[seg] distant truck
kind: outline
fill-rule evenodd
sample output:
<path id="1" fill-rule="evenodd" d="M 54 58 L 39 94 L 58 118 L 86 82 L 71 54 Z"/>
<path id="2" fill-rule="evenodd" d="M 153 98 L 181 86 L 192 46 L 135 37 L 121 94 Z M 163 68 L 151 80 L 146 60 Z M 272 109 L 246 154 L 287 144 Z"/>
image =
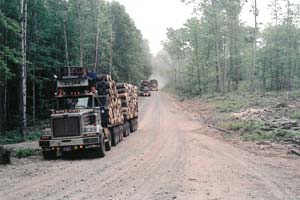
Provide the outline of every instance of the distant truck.
<path id="1" fill-rule="evenodd" d="M 141 81 L 140 92 L 140 96 L 151 96 L 151 92 L 150 94 L 151 88 L 151 82 L 148 80 L 143 80 Z"/>
<path id="2" fill-rule="evenodd" d="M 158 91 L 158 81 L 154 79 L 152 80 L 150 80 L 151 88 L 152 91 Z"/>
<path id="3" fill-rule="evenodd" d="M 128 115 L 124 117 L 123 109 L 129 106 L 123 103 L 119 96 L 116 82 L 108 75 L 98 75 L 95 73 L 88 73 L 87 68 L 71 67 L 73 68 L 62 69 L 59 73 L 57 80 L 57 91 L 55 96 L 57 104 L 56 108 L 51 115 L 51 128 L 45 130 L 39 141 L 39 145 L 42 149 L 44 159 L 54 159 L 58 154 L 67 155 L 72 155 L 78 153 L 91 153 L 99 157 L 105 157 L 105 151 L 109 151 L 111 147 L 116 145 L 122 140 L 124 136 L 128 136 L 130 132 L 136 131 L 138 127 L 137 98 L 132 106 L 135 111 L 134 115 Z M 137 90 L 130 90 L 130 95 L 137 96 Z"/>

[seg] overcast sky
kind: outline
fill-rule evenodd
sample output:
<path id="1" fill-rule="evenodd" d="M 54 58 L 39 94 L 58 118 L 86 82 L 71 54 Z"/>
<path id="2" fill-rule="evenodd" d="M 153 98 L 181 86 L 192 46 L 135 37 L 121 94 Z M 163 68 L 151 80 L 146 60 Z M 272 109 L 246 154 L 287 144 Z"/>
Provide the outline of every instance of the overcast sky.
<path id="1" fill-rule="evenodd" d="M 180 28 L 192 15 L 193 8 L 184 4 L 179 0 L 114 0 L 119 2 L 126 7 L 126 9 L 129 14 L 134 20 L 137 28 L 141 30 L 144 38 L 148 39 L 151 51 L 154 54 L 162 49 L 161 41 L 166 39 L 166 29 L 169 27 L 176 28 Z M 271 0 L 257 0 L 258 8 L 260 10 L 258 18 L 258 22 L 266 24 L 266 23 L 271 21 L 270 12 L 268 5 Z M 253 14 L 249 12 L 253 0 L 248 0 L 248 3 L 244 7 L 242 14 L 242 20 L 246 22 L 249 25 L 254 25 Z M 299 2 L 299 0 L 290 0 L 293 2 Z"/>

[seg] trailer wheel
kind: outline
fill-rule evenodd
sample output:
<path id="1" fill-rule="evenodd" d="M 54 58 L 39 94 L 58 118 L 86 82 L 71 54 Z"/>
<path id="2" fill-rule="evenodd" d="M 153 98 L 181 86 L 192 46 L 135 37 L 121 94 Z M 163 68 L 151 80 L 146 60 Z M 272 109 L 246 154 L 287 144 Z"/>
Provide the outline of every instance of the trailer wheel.
<path id="1" fill-rule="evenodd" d="M 135 124 L 134 132 L 135 131 L 138 129 L 138 118 L 136 118 L 135 121 L 134 125 Z"/>
<path id="2" fill-rule="evenodd" d="M 130 124 L 131 123 L 127 122 L 126 126 L 126 130 L 128 137 L 130 134 Z"/>
<path id="3" fill-rule="evenodd" d="M 54 151 L 43 151 L 42 154 L 43 154 L 43 158 L 46 160 L 52 160 L 56 159 L 56 152 Z"/>
<path id="4" fill-rule="evenodd" d="M 127 122 L 123 124 L 123 137 L 127 137 L 128 136 L 127 133 L 127 125 L 126 127 L 127 123 Z"/>
<path id="5" fill-rule="evenodd" d="M 134 119 L 130 120 L 130 128 L 129 126 L 131 134 L 133 131 L 134 133 L 134 120 L 132 120 Z"/>
<path id="6" fill-rule="evenodd" d="M 123 126 L 123 136 L 125 137 L 129 136 L 130 132 L 129 128 L 130 130 L 130 127 L 129 122 L 126 122 Z"/>
<path id="7" fill-rule="evenodd" d="M 123 125 L 120 125 L 119 128 L 120 141 L 124 140 L 123 139 Z"/>
<path id="8" fill-rule="evenodd" d="M 120 132 L 118 127 L 116 127 L 115 129 L 116 141 L 118 145 L 120 142 Z"/>
<path id="9" fill-rule="evenodd" d="M 111 149 L 112 143 L 112 139 L 111 134 L 109 134 L 108 139 L 108 140 L 105 144 L 105 149 L 106 151 L 110 151 Z"/>
<path id="10" fill-rule="evenodd" d="M 112 127 L 111 132 L 111 142 L 112 146 L 115 146 L 119 143 L 118 142 L 117 139 L 118 141 L 117 133 L 114 127 L 113 129 Z"/>

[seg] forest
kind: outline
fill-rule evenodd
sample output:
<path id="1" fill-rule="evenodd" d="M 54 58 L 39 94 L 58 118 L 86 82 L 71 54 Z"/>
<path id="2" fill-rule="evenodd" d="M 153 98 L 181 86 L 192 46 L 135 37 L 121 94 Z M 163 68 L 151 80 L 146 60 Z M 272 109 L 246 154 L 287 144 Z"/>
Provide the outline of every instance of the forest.
<path id="1" fill-rule="evenodd" d="M 156 57 L 156 62 L 168 68 L 169 79 L 172 80 L 172 85 L 176 87 L 178 91 L 186 95 L 195 96 L 200 96 L 214 93 L 219 94 L 223 94 L 242 91 L 251 93 L 260 92 L 282 92 L 299 90 L 300 86 L 299 78 L 300 72 L 300 4 L 293 3 L 289 0 L 282 1 L 278 0 L 271 0 L 268 6 L 268 10 L 272 17 L 271 21 L 264 24 L 260 23 L 257 19 L 260 15 L 260 8 L 256 0 L 252 1 L 234 0 L 211 0 L 199 1 L 194 0 L 182 2 L 194 5 L 194 17 L 187 20 L 183 27 L 177 29 L 169 28 L 167 31 L 167 40 L 163 42 L 165 48 Z M 241 16 L 241 12 L 248 12 L 252 18 L 253 24 L 249 25 L 242 21 Z M 242 11 L 246 3 L 251 5 L 251 10 Z"/>
<path id="2" fill-rule="evenodd" d="M 31 131 L 28 127 L 38 127 L 43 125 L 49 116 L 49 110 L 54 107 L 53 95 L 55 91 L 55 82 L 53 76 L 59 68 L 70 66 L 83 66 L 99 73 L 110 73 L 115 80 L 131 82 L 137 84 L 140 80 L 148 78 L 151 73 L 151 56 L 147 40 L 143 38 L 140 30 L 136 27 L 134 22 L 126 11 L 124 6 L 116 2 L 110 2 L 99 0 L 10 0 L 0 0 L 0 135 L 7 135 L 13 132 L 20 132 L 22 136 L 26 137 L 26 132 Z"/>

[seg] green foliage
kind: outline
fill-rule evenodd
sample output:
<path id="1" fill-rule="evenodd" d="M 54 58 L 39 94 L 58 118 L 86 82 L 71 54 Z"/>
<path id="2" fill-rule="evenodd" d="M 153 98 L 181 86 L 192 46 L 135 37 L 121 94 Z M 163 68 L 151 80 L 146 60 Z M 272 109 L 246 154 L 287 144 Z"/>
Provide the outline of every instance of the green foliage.
<path id="1" fill-rule="evenodd" d="M 19 142 L 30 141 L 35 141 L 39 140 L 40 136 L 41 136 L 41 132 L 39 131 L 32 132 L 27 134 L 26 135 L 25 137 L 21 137 L 18 131 L 7 131 L 5 135 L 0 136 L 0 145 L 8 144 L 21 143 Z"/>
<path id="2" fill-rule="evenodd" d="M 291 113 L 291 118 L 293 119 L 300 120 L 300 111 L 295 111 Z"/>
<path id="3" fill-rule="evenodd" d="M 299 138 L 300 136 L 300 132 L 298 131 L 289 130 L 279 129 L 275 129 L 277 130 L 266 132 L 258 129 L 254 132 L 247 132 L 241 136 L 246 141 L 271 141 L 290 138 Z"/>
<path id="4" fill-rule="evenodd" d="M 244 128 L 245 123 L 241 121 L 230 121 L 232 122 L 228 122 L 221 124 L 221 126 L 229 130 L 238 131 Z"/>
<path id="5" fill-rule="evenodd" d="M 24 158 L 32 156 L 39 155 L 40 153 L 41 152 L 35 149 L 26 148 L 24 149 L 18 149 L 16 152 L 16 157 L 20 159 L 20 158 Z"/>
<path id="6" fill-rule="evenodd" d="M 250 120 L 242 121 L 238 121 L 232 120 L 234 121 L 227 122 L 220 125 L 228 130 L 237 131 L 242 134 L 241 135 L 242 139 L 246 141 L 268 141 L 266 140 L 273 141 L 278 139 L 293 138 L 299 138 L 300 136 L 300 131 L 289 130 L 281 129 L 273 129 L 267 124 L 261 121 Z"/>
<path id="7" fill-rule="evenodd" d="M 245 141 L 255 141 L 253 142 L 262 141 L 269 141 L 273 139 L 273 135 L 268 132 L 267 132 L 255 131 L 257 132 L 247 133 L 242 136 L 242 139 Z"/>
<path id="8" fill-rule="evenodd" d="M 256 30 L 252 27 L 247 26 L 241 22 L 241 12 L 244 2 L 232 0 L 209 0 L 205 1 L 191 1 L 190 3 L 194 5 L 197 16 L 187 20 L 183 27 L 175 30 L 170 28 L 167 33 L 167 39 L 164 43 L 164 48 L 169 54 L 171 61 L 171 70 L 167 72 L 174 88 L 185 94 L 197 96 L 213 93 L 220 93 L 224 94 L 233 91 L 251 91 L 252 74 L 254 74 L 253 80 L 255 91 L 259 92 L 274 91 L 281 91 L 299 89 L 300 63 L 299 55 L 300 43 L 300 29 L 299 25 L 300 19 L 299 5 L 295 4 L 289 4 L 289 0 L 279 5 L 271 4 L 269 9 L 273 16 L 272 23 L 265 24 L 264 28 L 259 28 Z M 254 38 L 257 38 L 257 45 L 256 52 L 254 49 Z M 282 12 L 281 7 L 284 3 L 286 9 Z M 232 108 L 225 108 L 223 112 L 228 112 Z M 254 64 L 254 54 L 256 59 Z M 254 65 L 254 71 L 251 70 Z"/>
<path id="9" fill-rule="evenodd" d="M 68 63 L 72 66 L 86 66 L 92 71 L 96 69 L 97 73 L 109 73 L 112 64 L 112 75 L 115 80 L 138 84 L 140 80 L 148 78 L 151 74 L 151 56 L 148 44 L 122 5 L 116 2 L 93 0 L 86 1 L 78 0 L 33 0 L 28 2 L 27 25 L 27 100 L 28 110 L 27 114 L 29 119 L 36 113 L 36 120 L 49 118 L 48 110 L 53 108 L 53 94 L 55 90 L 55 81 L 53 76 L 58 69 L 67 65 L 65 44 L 64 25 L 67 37 L 69 59 Z M 21 51 L 20 22 L 20 15 L 19 0 L 0 0 L 0 123 L 0 132 L 8 131 L 6 135 L 10 135 L 10 131 L 16 129 L 19 125 L 19 90 Z M 15 133 L 10 136 L 0 137 L 2 141 L 6 142 L 20 141 Z M 98 59 L 95 58 L 96 43 L 97 29 L 99 29 Z M 28 126 L 35 126 L 33 120 L 28 120 Z M 35 93 L 35 110 L 33 110 L 33 93 Z M 112 63 L 109 62 L 112 57 Z"/>

